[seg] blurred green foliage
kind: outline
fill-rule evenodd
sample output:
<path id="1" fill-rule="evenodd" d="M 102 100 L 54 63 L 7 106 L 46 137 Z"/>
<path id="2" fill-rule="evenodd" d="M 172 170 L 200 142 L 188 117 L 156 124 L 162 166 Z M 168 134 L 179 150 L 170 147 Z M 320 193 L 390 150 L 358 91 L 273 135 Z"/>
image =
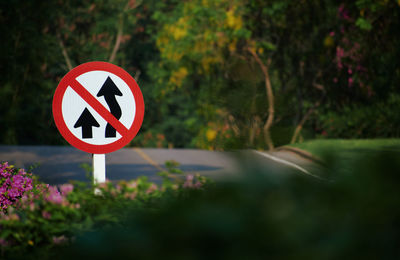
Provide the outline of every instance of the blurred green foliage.
<path id="1" fill-rule="evenodd" d="M 248 158 L 242 161 L 242 178 L 235 181 L 220 183 L 201 192 L 194 190 L 186 196 L 171 200 L 155 211 L 130 211 L 127 218 L 115 226 L 92 231 L 78 237 L 74 243 L 59 253 L 64 255 L 64 259 L 78 258 L 83 259 L 91 258 L 102 259 L 117 258 L 164 259 L 268 259 L 336 259 L 340 258 L 367 259 L 397 259 L 400 255 L 398 245 L 400 237 L 398 232 L 400 215 L 398 208 L 399 194 L 399 153 L 390 153 L 384 152 L 356 158 L 348 164 L 345 171 L 332 154 L 327 163 L 326 173 L 330 173 L 331 179 L 327 181 L 322 181 L 303 176 L 296 172 L 277 171 L 273 169 L 260 168 L 258 162 Z"/>
<path id="2" fill-rule="evenodd" d="M 62 195 L 62 202 L 43 193 L 36 194 L 48 199 L 35 199 L 33 206 L 29 200 L 21 200 L 21 206 L 0 216 L 1 227 L 0 236 L 1 259 L 111 259 L 133 258 L 146 259 L 267 259 L 336 259 L 341 258 L 364 259 L 397 259 L 400 255 L 399 245 L 400 196 L 398 187 L 400 182 L 398 171 L 400 167 L 399 152 L 379 152 L 363 153 L 344 162 L 333 153 L 324 156 L 325 167 L 318 174 L 325 179 L 317 179 L 299 172 L 265 163 L 253 154 L 238 154 L 239 170 L 235 177 L 211 184 L 200 177 L 194 184 L 192 176 L 188 175 L 185 182 L 181 181 L 176 183 L 166 182 L 166 186 L 157 186 L 143 178 L 115 185 L 108 183 L 101 186 L 102 196 L 95 196 L 91 187 L 77 183 Z M 167 168 L 173 173 L 178 165 L 170 161 Z"/>
<path id="3" fill-rule="evenodd" d="M 60 79 L 71 67 L 93 60 L 110 61 L 122 67 L 137 79 L 144 95 L 146 110 L 142 131 L 131 145 L 166 147 L 197 147 L 209 149 L 244 148 L 265 148 L 263 128 L 268 116 L 268 105 L 263 71 L 250 51 L 254 52 L 268 68 L 275 101 L 275 117 L 271 132 L 276 146 L 290 142 L 294 129 L 304 118 L 303 138 L 311 138 L 329 131 L 329 136 L 339 138 L 398 137 L 398 118 L 395 114 L 396 101 L 392 98 L 400 95 L 398 85 L 400 78 L 399 22 L 400 8 L 398 1 L 359 0 L 355 1 L 275 0 L 199 0 L 179 1 L 175 0 L 151 1 L 130 0 L 58 1 L 47 3 L 36 0 L 22 2 L 13 0 L 0 2 L 0 27 L 3 36 L 0 45 L 0 144 L 64 144 L 52 120 L 51 107 L 52 96 Z M 382 127 L 369 127 L 374 121 Z M 330 119 L 337 130 L 332 132 Z M 362 127 L 367 120 L 368 126 Z"/>
<path id="4" fill-rule="evenodd" d="M 400 139 L 365 139 L 361 140 L 357 139 L 318 139 L 304 142 L 300 144 L 294 144 L 290 146 L 299 148 L 310 153 L 315 156 L 320 157 L 328 153 L 335 153 L 336 155 L 341 154 L 345 152 L 352 152 L 354 157 L 360 156 L 359 151 L 377 153 L 381 151 L 389 151 L 400 152 Z"/>
<path id="5" fill-rule="evenodd" d="M 58 186 L 50 186 L 40 182 L 35 178 L 32 190 L 27 191 L 5 210 L 0 211 L 0 259 L 49 259 L 54 257 L 60 260 L 59 250 L 72 243 L 77 235 L 94 230 L 102 230 L 106 228 L 111 228 L 130 217 L 130 213 L 134 211 L 139 214 L 144 211 L 154 212 L 161 206 L 186 194 L 192 189 L 200 190 L 209 186 L 212 182 L 204 177 L 189 175 L 178 179 L 174 174 L 181 174 L 175 161 L 166 163 L 167 170 L 159 175 L 163 176 L 163 184 L 156 184 L 148 181 L 147 177 L 143 176 L 134 180 L 126 181 L 121 181 L 117 183 L 106 182 L 99 185 L 93 185 L 82 182 L 74 182 Z"/>
<path id="6" fill-rule="evenodd" d="M 371 138 L 382 137 L 380 138 L 396 137 L 400 136 L 400 125 L 397 123 L 400 122 L 400 116 L 396 109 L 400 106 L 400 95 L 391 95 L 386 100 L 367 105 L 348 104 L 342 108 L 340 113 L 332 111 L 327 111 L 325 114 L 323 113 L 318 114 L 320 120 L 318 127 L 324 131 L 321 134 L 322 137 L 331 138 L 339 137 L 344 138 L 357 138 L 361 137 L 366 138 Z"/>

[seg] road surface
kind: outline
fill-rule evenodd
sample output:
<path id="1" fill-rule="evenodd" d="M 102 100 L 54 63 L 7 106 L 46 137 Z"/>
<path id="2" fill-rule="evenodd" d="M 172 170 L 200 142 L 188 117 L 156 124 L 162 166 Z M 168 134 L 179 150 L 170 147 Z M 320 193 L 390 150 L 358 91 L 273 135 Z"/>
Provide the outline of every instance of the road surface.
<path id="1" fill-rule="evenodd" d="M 147 176 L 150 181 L 160 182 L 161 178 L 156 174 L 165 168 L 164 165 L 167 160 L 174 160 L 180 164 L 179 168 L 185 172 L 185 174 L 196 173 L 213 178 L 220 178 L 233 177 L 238 171 L 245 172 L 252 167 L 256 167 L 271 172 L 277 169 L 284 169 L 292 167 L 270 157 L 261 156 L 252 150 L 239 152 L 225 152 L 209 151 L 193 149 L 166 149 L 138 148 L 125 148 L 106 155 L 106 177 L 111 181 L 127 180 L 134 179 L 140 176 Z M 32 172 L 39 177 L 41 181 L 52 185 L 66 183 L 70 180 L 89 181 L 90 172 L 90 168 L 92 164 L 92 155 L 81 151 L 75 148 L 66 146 L 0 146 L 0 162 L 7 161 L 19 167 L 27 169 L 33 167 Z M 290 159 L 303 167 L 310 163 L 295 157 L 291 154 L 275 152 L 268 155 L 272 155 L 278 158 Z"/>

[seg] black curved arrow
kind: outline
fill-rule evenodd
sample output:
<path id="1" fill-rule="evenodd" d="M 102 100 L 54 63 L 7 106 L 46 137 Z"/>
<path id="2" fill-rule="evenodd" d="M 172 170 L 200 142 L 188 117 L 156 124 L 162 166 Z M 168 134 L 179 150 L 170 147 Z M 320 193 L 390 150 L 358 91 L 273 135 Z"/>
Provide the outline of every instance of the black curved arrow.
<path id="1" fill-rule="evenodd" d="M 104 98 L 109 108 L 111 113 L 116 119 L 120 119 L 122 115 L 121 107 L 120 106 L 117 101 L 115 96 L 122 96 L 122 94 L 110 77 L 107 77 L 106 81 L 104 83 L 97 94 L 97 98 L 98 97 L 104 96 Z M 116 137 L 116 131 L 108 122 L 106 126 L 105 136 L 106 138 L 115 137 Z"/>
<path id="2" fill-rule="evenodd" d="M 77 121 L 74 126 L 74 128 L 78 128 L 81 127 L 82 129 L 82 138 L 86 139 L 87 138 L 93 138 L 92 129 L 92 127 L 97 127 L 101 126 L 99 124 L 87 108 L 86 107 Z"/>

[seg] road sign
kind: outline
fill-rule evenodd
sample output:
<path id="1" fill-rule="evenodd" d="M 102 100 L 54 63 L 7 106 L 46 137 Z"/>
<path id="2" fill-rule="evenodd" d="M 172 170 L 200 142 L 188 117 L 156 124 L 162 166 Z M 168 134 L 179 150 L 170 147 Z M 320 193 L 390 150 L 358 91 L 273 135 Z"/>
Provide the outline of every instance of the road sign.
<path id="1" fill-rule="evenodd" d="M 57 127 L 64 138 L 73 146 L 83 151 L 95 154 L 103 154 L 112 152 L 121 148 L 127 144 L 135 137 L 141 126 L 144 114 L 144 103 L 142 94 L 135 80 L 123 69 L 115 65 L 104 62 L 89 62 L 78 66 L 73 69 L 64 76 L 60 82 L 55 92 L 53 100 L 53 116 Z"/>

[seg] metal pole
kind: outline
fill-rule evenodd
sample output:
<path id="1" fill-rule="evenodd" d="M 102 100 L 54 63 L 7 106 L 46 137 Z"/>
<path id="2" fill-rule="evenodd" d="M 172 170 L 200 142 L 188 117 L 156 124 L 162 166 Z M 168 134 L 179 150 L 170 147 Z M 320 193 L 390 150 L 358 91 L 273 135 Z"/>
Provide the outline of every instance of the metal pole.
<path id="1" fill-rule="evenodd" d="M 106 177 L 105 158 L 105 154 L 93 154 L 93 170 L 94 184 L 98 184 L 103 183 L 106 181 Z"/>

